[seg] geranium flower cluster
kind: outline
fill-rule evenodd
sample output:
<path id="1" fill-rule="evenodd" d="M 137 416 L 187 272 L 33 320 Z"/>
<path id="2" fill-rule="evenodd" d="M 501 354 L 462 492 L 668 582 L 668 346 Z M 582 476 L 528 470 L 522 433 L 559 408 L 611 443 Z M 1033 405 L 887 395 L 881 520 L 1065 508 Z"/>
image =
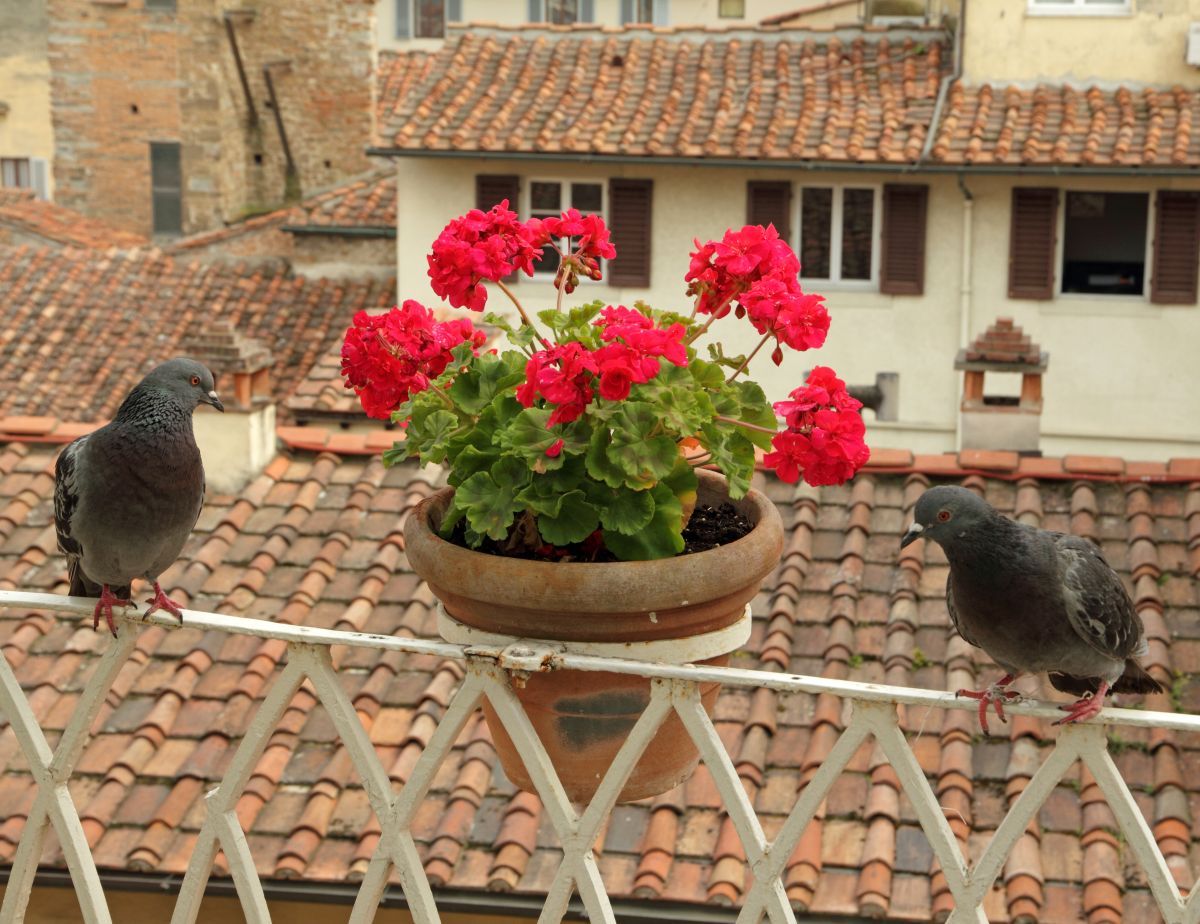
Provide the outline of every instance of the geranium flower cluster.
<path id="1" fill-rule="evenodd" d="M 348 387 L 354 388 L 367 414 L 374 418 L 389 419 L 392 413 L 413 394 L 421 392 L 448 367 L 453 348 L 467 341 L 476 349 L 484 343 L 485 333 L 478 330 L 466 318 L 437 322 L 432 311 L 413 300 L 406 300 L 402 305 L 374 317 L 363 310 L 355 314 L 352 325 L 346 333 L 341 352 L 341 371 Z"/>
<path id="2" fill-rule="evenodd" d="M 689 284 L 688 294 L 697 297 L 697 312 L 722 318 L 736 305 L 737 317 L 746 315 L 759 333 L 774 337 L 777 343 L 771 357 L 777 366 L 783 361 L 783 344 L 800 351 L 821 347 L 826 339 L 830 321 L 822 296 L 804 293 L 799 281 L 800 264 L 790 246 L 780 238 L 773 225 L 762 226 L 750 225 L 738 230 L 728 229 L 721 241 L 695 242 L 698 249 L 691 254 L 691 264 L 685 279 Z"/>
<path id="3" fill-rule="evenodd" d="M 603 309 L 600 319 L 595 322 L 604 345 L 590 350 L 575 340 L 534 352 L 526 364 L 526 381 L 516 390 L 516 398 L 524 407 L 532 407 L 539 396 L 554 407 L 548 426 L 569 423 L 581 417 L 597 392 L 604 400 L 621 401 L 628 397 L 633 385 L 648 382 L 659 374 L 661 357 L 678 366 L 687 366 L 686 329 L 680 322 L 665 328 L 658 328 L 653 320 L 635 309 L 609 306 Z"/>
<path id="4" fill-rule="evenodd" d="M 504 200 L 486 213 L 475 209 L 449 223 L 435 241 L 427 259 L 432 290 L 455 307 L 464 307 L 478 311 L 483 310 L 487 296 L 482 280 L 498 281 L 520 270 L 532 276 L 534 262 L 542 256 L 541 246 L 548 240 L 540 221 L 520 222 L 516 213 L 508 208 L 508 200 Z"/>
<path id="5" fill-rule="evenodd" d="M 801 476 L 812 486 L 839 484 L 849 479 L 869 458 L 869 450 L 864 440 L 865 428 L 860 412 L 861 402 L 849 395 L 844 382 L 827 367 L 817 366 L 809 373 L 805 385 L 791 392 L 788 400 L 774 403 L 774 410 L 785 420 L 786 428 L 771 439 L 774 451 L 766 454 L 763 464 L 775 470 L 779 478 L 787 483 L 796 483 Z"/>
<path id="6" fill-rule="evenodd" d="M 598 215 L 583 215 L 576 209 L 572 208 L 562 213 L 560 218 L 546 218 L 540 220 L 541 244 L 553 239 L 578 239 L 561 260 L 554 284 L 568 294 L 572 293 L 578 285 L 580 275 L 599 281 L 602 275 L 599 259 L 613 259 L 617 253 L 610 239 L 610 233 L 603 220 Z M 531 219 L 531 225 L 539 219 Z"/>

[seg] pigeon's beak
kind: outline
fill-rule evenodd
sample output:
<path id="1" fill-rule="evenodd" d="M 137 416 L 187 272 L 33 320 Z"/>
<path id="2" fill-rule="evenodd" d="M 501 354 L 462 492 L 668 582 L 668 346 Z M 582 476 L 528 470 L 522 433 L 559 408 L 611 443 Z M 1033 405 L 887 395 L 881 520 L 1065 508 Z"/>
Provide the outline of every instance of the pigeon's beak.
<path id="1" fill-rule="evenodd" d="M 900 544 L 900 548 L 903 549 L 917 539 L 921 537 L 925 527 L 915 521 L 903 535 Z"/>
<path id="2" fill-rule="evenodd" d="M 218 396 L 217 391 L 213 390 L 207 393 L 206 397 L 202 400 L 219 411 L 224 413 L 224 407 Z"/>

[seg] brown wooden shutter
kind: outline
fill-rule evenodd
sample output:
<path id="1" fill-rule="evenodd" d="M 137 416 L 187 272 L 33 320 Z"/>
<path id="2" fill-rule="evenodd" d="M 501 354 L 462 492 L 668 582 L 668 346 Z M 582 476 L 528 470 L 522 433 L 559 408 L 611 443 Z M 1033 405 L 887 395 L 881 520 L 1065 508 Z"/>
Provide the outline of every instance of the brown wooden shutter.
<path id="1" fill-rule="evenodd" d="M 917 184 L 890 184 L 883 187 L 883 200 L 880 291 L 887 294 L 923 295 L 924 280 L 926 225 L 928 186 Z"/>
<path id="2" fill-rule="evenodd" d="M 519 212 L 520 178 L 515 175 L 501 175 L 480 174 L 476 175 L 476 207 L 483 211 L 487 211 L 504 200 L 508 200 L 510 209 L 515 212 Z"/>
<path id="3" fill-rule="evenodd" d="M 747 224 L 767 226 L 772 223 L 783 241 L 791 243 L 792 184 L 787 181 L 747 181 Z"/>
<path id="4" fill-rule="evenodd" d="M 1197 300 L 1197 276 L 1200 257 L 1200 193 L 1161 190 L 1157 193 L 1153 249 L 1153 266 L 1150 289 L 1152 302 L 1159 304 L 1195 304 Z"/>
<path id="5" fill-rule="evenodd" d="M 1037 188 L 1015 187 L 1012 192 L 1012 209 L 1010 233 L 1009 276 L 1008 297 L 1045 300 L 1053 298 L 1054 291 L 1057 224 L 1058 190 L 1054 188 Z"/>
<path id="6" fill-rule="evenodd" d="M 653 180 L 614 179 L 610 180 L 609 199 L 609 224 L 617 256 L 609 265 L 608 277 L 611 285 L 645 287 L 650 286 Z"/>

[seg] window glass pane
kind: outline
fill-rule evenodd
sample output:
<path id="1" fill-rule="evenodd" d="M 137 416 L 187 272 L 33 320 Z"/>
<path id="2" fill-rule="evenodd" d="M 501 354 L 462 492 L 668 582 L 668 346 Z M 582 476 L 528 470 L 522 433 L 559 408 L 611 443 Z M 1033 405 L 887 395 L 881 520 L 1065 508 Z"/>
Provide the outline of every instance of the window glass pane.
<path id="1" fill-rule="evenodd" d="M 181 185 L 181 168 L 180 147 L 179 143 L 151 143 L 150 147 L 152 178 L 152 185 L 155 189 L 170 188 L 178 189 Z"/>
<path id="2" fill-rule="evenodd" d="M 571 188 L 571 206 L 584 213 L 594 213 L 599 214 L 602 210 L 602 188 L 600 184 L 582 183 L 572 183 Z"/>
<path id="3" fill-rule="evenodd" d="M 155 233 L 180 233 L 182 229 L 182 190 L 181 147 L 178 142 L 150 143 L 153 228 Z"/>
<path id="4" fill-rule="evenodd" d="M 181 197 L 178 191 L 172 192 L 163 192 L 155 191 L 152 196 L 153 218 L 153 229 L 155 234 L 177 234 L 182 232 L 182 208 Z"/>
<path id="5" fill-rule="evenodd" d="M 557 182 L 549 182 L 533 181 L 531 185 L 531 209 L 535 212 L 542 210 L 549 210 L 553 212 L 561 211 L 561 184 Z"/>
<path id="6" fill-rule="evenodd" d="M 175 11 L 176 7 L 176 0 L 145 0 L 145 8 L 149 10 Z"/>
<path id="7" fill-rule="evenodd" d="M 718 16 L 725 18 L 745 18 L 745 0 L 719 0 L 718 9 Z"/>
<path id="8" fill-rule="evenodd" d="M 579 0 L 546 0 L 546 21 L 553 24 L 568 25 L 573 24 L 579 21 Z"/>
<path id="9" fill-rule="evenodd" d="M 846 188 L 842 192 L 843 198 L 841 272 L 840 279 L 869 280 L 871 275 L 871 261 L 874 195 L 874 190 Z"/>
<path id="10" fill-rule="evenodd" d="M 0 186 L 27 188 L 31 186 L 30 161 L 26 158 L 5 158 L 0 160 Z"/>
<path id="11" fill-rule="evenodd" d="M 802 276 L 806 278 L 830 279 L 831 259 L 831 233 L 833 190 L 828 188 L 805 187 L 802 192 L 801 215 L 801 252 Z"/>
<path id="12" fill-rule="evenodd" d="M 1065 206 L 1062 279 L 1064 292 L 1131 295 L 1142 295 L 1144 291 L 1149 195 L 1144 193 L 1066 192 Z"/>
<path id="13" fill-rule="evenodd" d="M 444 36 L 445 7 L 445 0 L 417 0 L 415 10 L 416 15 L 415 28 L 415 37 L 439 38 Z"/>

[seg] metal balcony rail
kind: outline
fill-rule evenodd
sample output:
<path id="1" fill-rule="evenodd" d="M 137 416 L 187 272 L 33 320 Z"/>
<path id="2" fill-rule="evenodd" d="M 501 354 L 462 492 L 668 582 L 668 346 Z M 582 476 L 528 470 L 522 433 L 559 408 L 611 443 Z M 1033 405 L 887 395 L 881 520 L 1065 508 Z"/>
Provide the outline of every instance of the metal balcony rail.
<path id="1" fill-rule="evenodd" d="M 1053 750 L 1004 817 L 978 861 L 968 866 L 935 794 L 897 720 L 897 705 L 975 710 L 976 704 L 943 692 L 723 667 L 677 666 L 606 657 L 524 641 L 498 647 L 343 632 L 188 610 L 187 627 L 278 639 L 287 643 L 288 660 L 258 708 L 219 786 L 207 796 L 207 813 L 177 898 L 171 924 L 195 922 L 218 849 L 224 851 L 247 922 L 265 924 L 271 920 L 263 888 L 234 809 L 271 734 L 303 680 L 310 680 L 360 775 L 383 832 L 352 909 L 351 924 L 372 922 L 393 869 L 397 870 L 413 919 L 424 924 L 441 919 L 410 828 L 437 770 L 483 697 L 488 697 L 522 755 L 562 847 L 563 856 L 538 921 L 560 922 L 576 889 L 591 922 L 616 922 L 592 847 L 631 770 L 662 722 L 675 710 L 698 747 L 744 847 L 753 878 L 737 920 L 740 924 L 796 922 L 781 881 L 787 860 L 830 789 L 864 741 L 873 735 L 894 770 L 940 863 L 955 903 L 950 922 L 987 921 L 982 905 L 1012 848 L 1065 773 L 1078 759 L 1088 767 L 1105 796 L 1165 920 L 1171 924 L 1200 923 L 1200 888 L 1184 900 L 1150 829 L 1108 751 L 1105 725 L 1200 732 L 1200 716 L 1107 708 L 1097 722 L 1061 728 Z M 87 924 L 109 924 L 111 919 L 100 879 L 67 785 L 103 700 L 147 621 L 130 612 L 120 635 L 103 652 L 55 749 L 51 749 L 7 661 L 0 657 L 0 713 L 12 726 L 36 779 L 38 794 L 27 818 L 0 913 L 0 924 L 16 924 L 24 919 L 46 831 L 55 828 Z M 732 763 L 700 701 L 699 685 L 714 680 L 730 687 L 765 687 L 787 693 L 830 694 L 851 702 L 850 720 L 818 771 L 802 790 L 775 838 L 768 841 Z M 638 675 L 652 679 L 651 699 L 600 784 L 592 801 L 581 812 L 570 802 L 539 739 L 512 689 L 514 674 L 564 668 Z M 457 659 L 465 663 L 465 676 L 407 782 L 396 792 L 334 671 L 330 649 L 335 644 Z M 90 615 L 94 601 L 43 594 L 0 591 L 0 607 L 46 610 L 82 617 Z M 1062 716 L 1052 705 L 1027 702 L 1005 708 L 1012 713 L 1051 718 Z M 172 617 L 153 616 L 148 622 L 177 629 Z"/>

